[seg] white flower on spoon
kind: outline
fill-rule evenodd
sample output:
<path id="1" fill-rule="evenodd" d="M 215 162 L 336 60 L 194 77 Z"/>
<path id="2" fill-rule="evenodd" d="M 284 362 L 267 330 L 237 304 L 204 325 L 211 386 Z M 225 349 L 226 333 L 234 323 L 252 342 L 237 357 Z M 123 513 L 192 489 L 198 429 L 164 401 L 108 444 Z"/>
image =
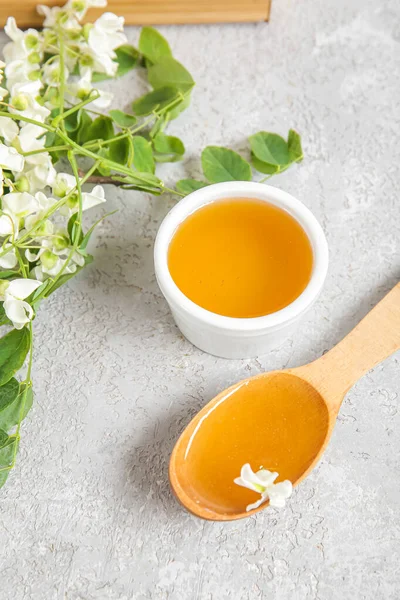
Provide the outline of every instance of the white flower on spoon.
<path id="1" fill-rule="evenodd" d="M 33 279 L 16 279 L 10 282 L 4 281 L 0 281 L 0 301 L 4 302 L 3 306 L 6 314 L 16 329 L 22 329 L 33 317 L 33 310 L 29 303 L 25 301 L 42 283 Z"/>
<path id="2" fill-rule="evenodd" d="M 275 484 L 274 482 L 279 475 L 277 472 L 272 472 L 265 469 L 260 469 L 257 473 L 253 472 L 249 463 L 247 463 L 242 467 L 240 477 L 234 479 L 234 483 L 238 485 L 254 491 L 261 494 L 261 499 L 247 506 L 245 510 L 249 511 L 259 507 L 260 505 L 269 500 L 270 506 L 280 508 L 285 506 L 286 499 L 289 498 L 292 492 L 292 483 L 288 480 Z"/>

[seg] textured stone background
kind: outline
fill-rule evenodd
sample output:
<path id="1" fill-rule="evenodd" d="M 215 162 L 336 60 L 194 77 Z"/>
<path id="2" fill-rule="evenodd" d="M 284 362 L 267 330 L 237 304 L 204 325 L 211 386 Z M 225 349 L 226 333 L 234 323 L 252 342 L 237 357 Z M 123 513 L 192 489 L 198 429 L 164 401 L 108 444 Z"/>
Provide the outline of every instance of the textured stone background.
<path id="1" fill-rule="evenodd" d="M 246 376 L 268 369 L 299 365 L 317 357 L 340 339 L 400 277 L 399 125 L 400 15 L 398 0 L 302 0 L 274 0 L 270 24 L 168 27 L 161 29 L 198 82 L 191 108 L 170 128 L 184 138 L 188 149 L 186 163 L 160 170 L 172 182 L 183 173 L 199 175 L 199 150 L 209 143 L 224 143 L 245 151 L 247 134 L 262 129 L 285 133 L 294 125 L 303 135 L 306 160 L 272 182 L 300 197 L 322 222 L 331 248 L 331 266 L 324 293 L 295 340 L 273 353 L 250 361 L 228 361 L 203 354 L 180 337 L 154 280 L 152 250 L 155 232 L 173 200 L 108 189 L 108 209 L 121 209 L 99 229 L 93 248 L 96 262 L 46 304 L 36 320 L 35 405 L 23 428 L 23 442 L 17 467 L 1 493 L 0 532 L 0 600 L 273 600 L 398 600 L 400 592 L 399 359 L 395 355 L 361 380 L 347 396 L 329 449 L 315 472 L 296 490 L 286 509 L 280 512 L 270 509 L 248 520 L 220 525 L 201 521 L 185 513 L 170 495 L 167 479 L 168 458 L 175 440 L 192 415 L 221 389 Z M 135 73 L 116 85 L 122 107 L 144 87 Z M 127 35 L 135 42 L 139 32 L 132 28 Z"/>

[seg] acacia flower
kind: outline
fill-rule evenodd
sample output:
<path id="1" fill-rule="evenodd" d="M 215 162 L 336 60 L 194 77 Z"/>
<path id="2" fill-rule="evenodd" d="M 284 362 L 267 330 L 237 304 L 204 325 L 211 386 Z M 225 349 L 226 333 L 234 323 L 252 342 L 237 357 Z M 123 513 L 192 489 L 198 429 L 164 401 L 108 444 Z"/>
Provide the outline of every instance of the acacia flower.
<path id="1" fill-rule="evenodd" d="M 17 136 L 19 132 L 19 128 L 16 122 L 12 118 L 2 116 L 0 119 L 0 135 L 6 142 L 11 143 Z"/>
<path id="2" fill-rule="evenodd" d="M 16 329 L 22 329 L 32 318 L 34 313 L 32 308 L 29 303 L 25 301 L 42 283 L 35 280 L 22 278 L 16 279 L 10 282 L 4 280 L 0 282 L 0 301 L 4 302 L 3 306 L 6 314 Z"/>
<path id="3" fill-rule="evenodd" d="M 79 101 L 87 99 L 94 88 L 99 93 L 99 97 L 88 104 L 88 106 L 92 105 L 93 107 L 101 109 L 107 108 L 113 100 L 113 94 L 102 90 L 98 90 L 91 85 L 91 69 L 84 67 L 81 70 L 83 73 L 82 77 L 76 82 L 70 84 L 67 90 L 67 99 L 71 101 Z"/>
<path id="4" fill-rule="evenodd" d="M 18 153 L 15 148 L 6 146 L 0 143 L 0 167 L 16 172 L 21 172 L 24 167 L 24 157 Z"/>
<path id="5" fill-rule="evenodd" d="M 89 47 L 94 51 L 100 54 L 114 55 L 114 49 L 127 42 L 126 36 L 123 32 L 124 18 L 116 15 L 110 12 L 105 12 L 95 22 L 89 32 L 88 41 Z"/>
<path id="6" fill-rule="evenodd" d="M 274 482 L 279 475 L 277 472 L 272 472 L 265 469 L 260 469 L 257 473 L 253 472 L 249 463 L 242 466 L 240 477 L 233 480 L 238 485 L 252 490 L 261 494 L 261 499 L 247 506 L 245 510 L 249 511 L 259 507 L 263 503 L 269 500 L 270 506 L 280 508 L 285 506 L 286 499 L 289 498 L 292 492 L 292 483 L 288 480 L 274 484 Z"/>

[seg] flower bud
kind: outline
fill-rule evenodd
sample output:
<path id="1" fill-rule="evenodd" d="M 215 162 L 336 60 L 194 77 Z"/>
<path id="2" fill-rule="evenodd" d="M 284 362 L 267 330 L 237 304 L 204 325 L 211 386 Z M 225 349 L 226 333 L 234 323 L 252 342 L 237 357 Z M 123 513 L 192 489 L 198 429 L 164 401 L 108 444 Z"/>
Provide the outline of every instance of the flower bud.
<path id="1" fill-rule="evenodd" d="M 34 70 L 29 73 L 28 78 L 30 81 L 34 81 L 40 79 L 41 74 L 39 69 L 35 70 Z"/>
<path id="2" fill-rule="evenodd" d="M 4 300 L 4 296 L 6 291 L 10 284 L 10 282 L 5 280 L 0 280 L 0 300 Z"/>
<path id="3" fill-rule="evenodd" d="M 11 99 L 11 103 L 14 108 L 19 111 L 23 111 L 27 109 L 29 104 L 28 99 L 26 95 L 22 93 L 19 93 Z"/>
<path id="4" fill-rule="evenodd" d="M 92 67 L 94 63 L 92 56 L 91 56 L 87 54 L 84 54 L 80 57 L 79 62 L 80 60 L 80 65 L 83 67 L 87 66 L 88 67 Z"/>
<path id="5" fill-rule="evenodd" d="M 58 256 L 49 250 L 46 250 L 41 254 L 40 259 L 42 263 L 46 269 L 52 269 L 56 264 L 59 259 Z"/>
<path id="6" fill-rule="evenodd" d="M 59 252 L 65 249 L 69 246 L 69 240 L 66 235 L 59 234 L 58 236 L 54 237 L 53 245 L 55 250 Z"/>
<path id="7" fill-rule="evenodd" d="M 72 209 L 76 208 L 78 206 L 79 202 L 78 194 L 77 193 L 73 193 L 68 199 L 67 202 L 67 206 Z"/>
<path id="8" fill-rule="evenodd" d="M 40 54 L 37 52 L 32 52 L 32 53 L 28 55 L 28 62 L 31 64 L 36 64 L 40 63 L 41 59 Z"/>
<path id="9" fill-rule="evenodd" d="M 14 184 L 15 190 L 19 192 L 29 192 L 30 188 L 28 179 L 24 176 L 21 176 Z"/>
<path id="10" fill-rule="evenodd" d="M 51 221 L 47 219 L 37 228 L 35 236 L 36 235 L 41 236 L 52 235 L 54 230 L 54 226 L 52 222 Z"/>
<path id="11" fill-rule="evenodd" d="M 77 12 L 82 12 L 86 9 L 86 5 L 84 1 L 82 0 L 74 0 L 72 3 L 72 9 Z"/>
<path id="12" fill-rule="evenodd" d="M 55 33 L 53 31 L 49 30 L 45 30 L 44 33 L 44 39 L 45 45 L 51 46 L 55 46 L 57 43 L 57 37 Z"/>
<path id="13" fill-rule="evenodd" d="M 89 33 L 93 26 L 93 24 L 91 23 L 86 23 L 83 27 L 82 33 L 86 41 L 88 41 L 89 37 Z"/>
<path id="14" fill-rule="evenodd" d="M 39 41 L 37 36 L 33 34 L 27 34 L 25 38 L 25 45 L 27 49 L 33 49 L 37 47 Z"/>

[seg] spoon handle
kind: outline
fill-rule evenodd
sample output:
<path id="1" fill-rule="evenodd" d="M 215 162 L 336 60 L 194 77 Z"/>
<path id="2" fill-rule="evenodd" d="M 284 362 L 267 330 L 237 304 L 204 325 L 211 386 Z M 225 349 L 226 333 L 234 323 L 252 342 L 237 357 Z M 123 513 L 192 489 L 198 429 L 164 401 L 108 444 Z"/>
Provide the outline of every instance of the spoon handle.
<path id="1" fill-rule="evenodd" d="M 362 320 L 345 338 L 326 354 L 309 365 L 308 377 L 323 394 L 328 402 L 333 408 L 338 410 L 344 396 L 354 383 L 368 371 L 400 348 L 400 282 L 362 319 Z"/>

